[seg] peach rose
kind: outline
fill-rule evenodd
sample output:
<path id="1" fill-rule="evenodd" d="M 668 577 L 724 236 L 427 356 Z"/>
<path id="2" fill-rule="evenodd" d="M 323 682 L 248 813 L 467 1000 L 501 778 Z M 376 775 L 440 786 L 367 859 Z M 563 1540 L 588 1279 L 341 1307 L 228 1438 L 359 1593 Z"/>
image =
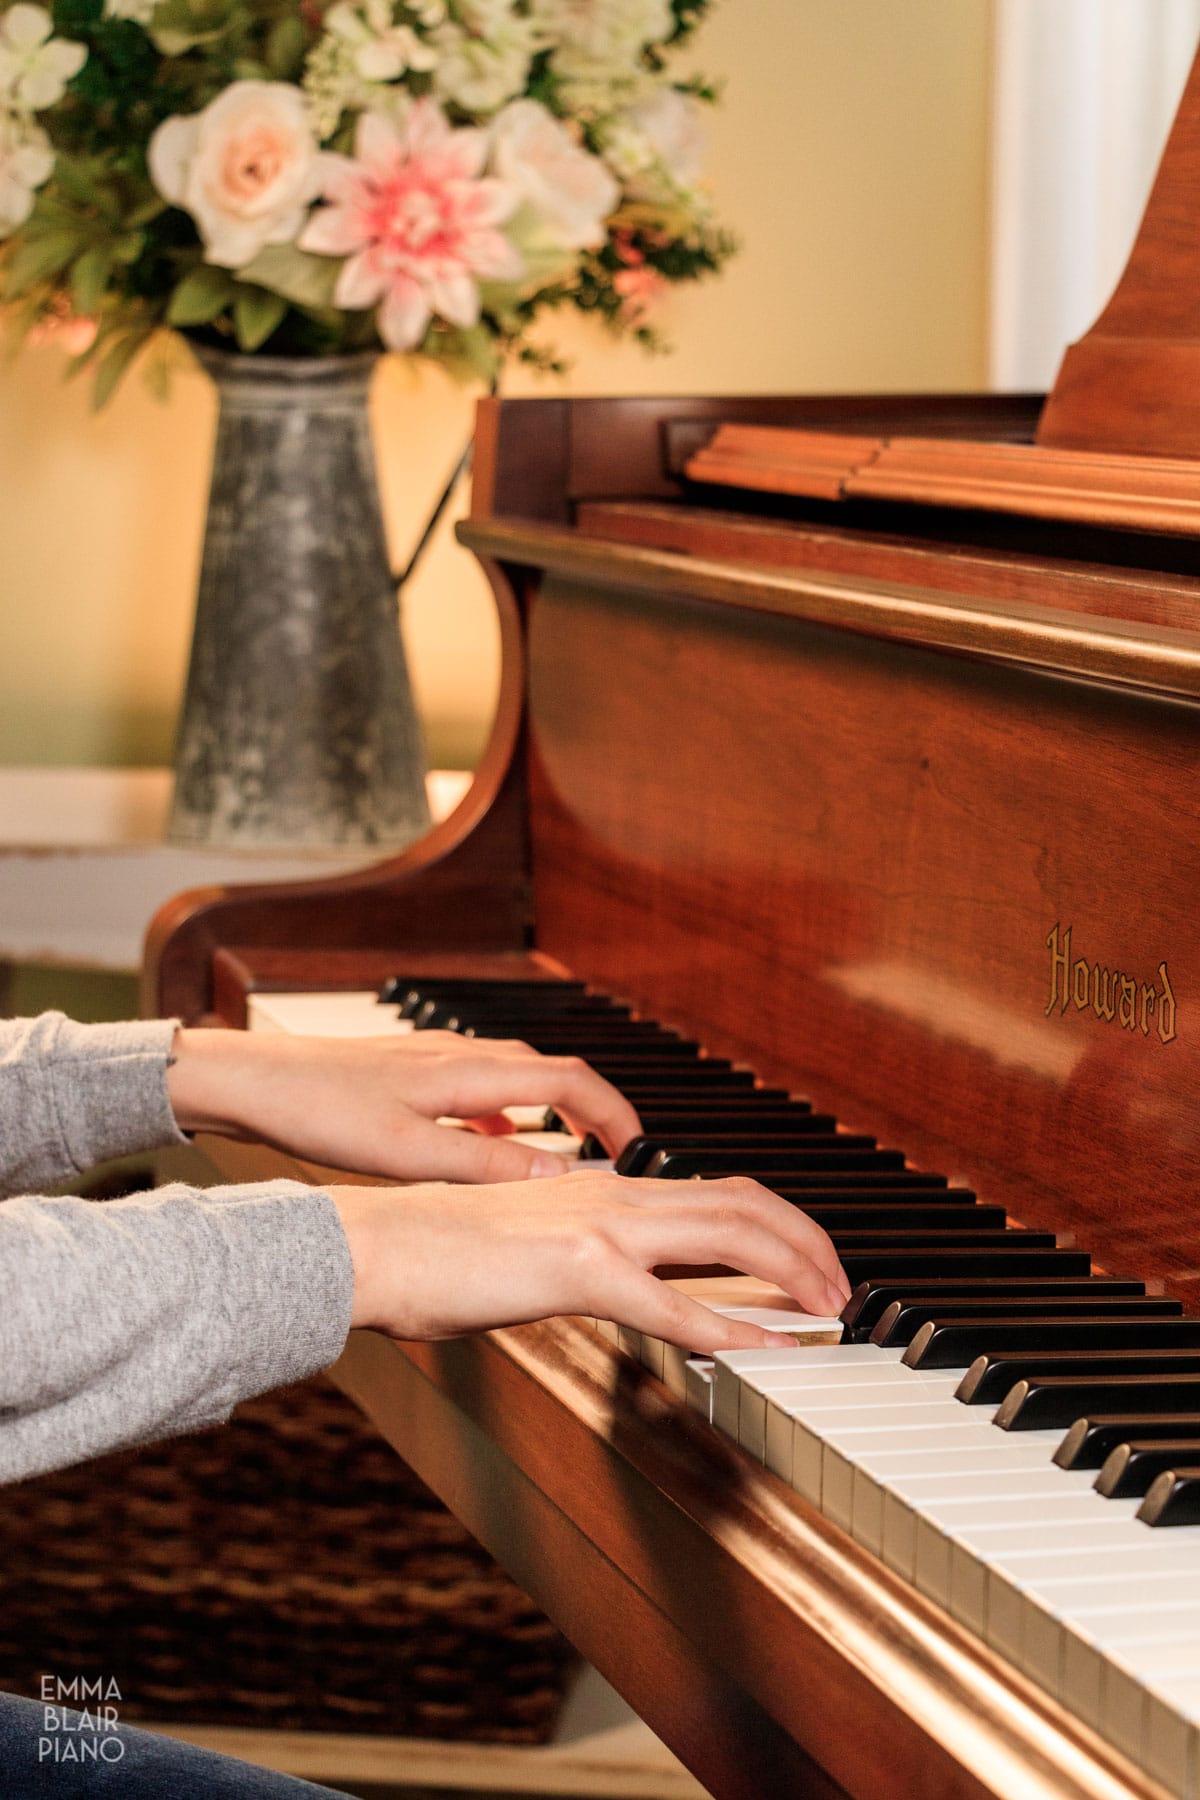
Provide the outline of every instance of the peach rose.
<path id="1" fill-rule="evenodd" d="M 234 83 L 198 115 L 167 119 L 154 133 L 149 150 L 150 173 L 162 197 L 192 214 L 205 246 L 205 261 L 235 270 L 248 264 L 265 245 L 293 243 L 323 182 L 323 160 L 312 133 L 302 92 L 291 84 L 245 80 Z"/>

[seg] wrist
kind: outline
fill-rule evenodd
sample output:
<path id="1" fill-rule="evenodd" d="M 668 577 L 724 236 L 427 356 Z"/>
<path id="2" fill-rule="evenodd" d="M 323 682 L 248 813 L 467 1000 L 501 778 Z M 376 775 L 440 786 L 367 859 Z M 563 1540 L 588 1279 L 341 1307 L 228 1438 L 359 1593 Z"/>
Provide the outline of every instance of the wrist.
<path id="1" fill-rule="evenodd" d="M 167 1094 L 178 1127 L 187 1132 L 206 1130 L 227 1135 L 239 1134 L 245 1127 L 241 1104 L 253 1050 L 247 1033 L 222 1029 L 191 1029 L 181 1027 L 176 1031 L 167 1072 Z"/>
<path id="2" fill-rule="evenodd" d="M 382 1242 L 381 1226 L 383 1214 L 379 1190 L 366 1187 L 337 1186 L 328 1190 L 338 1213 L 349 1246 L 354 1282 L 350 1325 L 352 1329 L 382 1328 L 385 1312 L 380 1284 L 386 1265 L 386 1249 Z"/>

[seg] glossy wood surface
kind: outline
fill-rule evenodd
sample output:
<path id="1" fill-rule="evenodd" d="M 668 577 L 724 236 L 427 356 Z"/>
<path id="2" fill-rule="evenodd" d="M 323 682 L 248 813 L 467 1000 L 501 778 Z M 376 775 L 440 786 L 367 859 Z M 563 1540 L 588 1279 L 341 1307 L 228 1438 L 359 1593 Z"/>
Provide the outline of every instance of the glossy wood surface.
<path id="1" fill-rule="evenodd" d="M 870 1800 L 1127 1800 L 1158 1791 L 930 1604 L 910 1591 L 767 1472 L 710 1430 L 650 1377 L 582 1324 L 559 1321 L 442 1346 L 396 1345 L 363 1334 L 353 1337 L 335 1374 L 400 1450 L 619 1688 L 635 1688 L 646 1719 L 721 1800 L 763 1800 L 767 1795 L 829 1800 L 843 1791 Z"/>
<path id="2" fill-rule="evenodd" d="M 1038 442 L 1050 446 L 1180 457 L 1195 456 L 1200 441 L 1200 238 L 1197 233 L 1197 194 L 1200 190 L 1200 56 L 1189 77 L 1131 256 L 1113 297 L 1091 330 L 1067 352 L 1038 431 Z"/>
<path id="3" fill-rule="evenodd" d="M 1162 1276 L 1189 1292 L 1200 1268 L 1193 1174 L 1200 1143 L 1200 1043 L 1195 1024 L 1200 972 L 1193 899 L 1200 883 L 1196 707 L 848 634 L 791 617 L 744 615 L 647 590 L 628 592 L 558 577 L 542 583 L 530 619 L 532 865 L 540 948 L 838 1113 L 852 1129 L 888 1128 L 889 1141 L 1015 1209 L 1029 1223 L 1074 1228 L 1114 1270 Z M 1172 1042 L 1075 1006 L 1046 1014 L 1051 988 L 1050 932 L 1071 929 L 1073 959 L 1152 984 L 1164 960 L 1178 1008 Z M 582 688 L 566 677 L 582 661 L 593 676 Z"/>
<path id="4" fill-rule="evenodd" d="M 154 929 L 149 1004 L 240 1021 L 253 986 L 360 985 L 419 956 L 562 968 L 594 980 L 903 1148 L 914 1162 L 967 1180 L 1029 1224 L 1071 1229 L 1113 1269 L 1162 1278 L 1190 1300 L 1200 1279 L 1200 1238 L 1190 1180 L 1197 1153 L 1200 832 L 1197 828 L 1198 585 L 1151 535 L 1139 566 L 1108 566 L 1077 543 L 936 541 L 936 530 L 842 526 L 671 506 L 725 402 L 520 403 L 486 408 L 473 540 L 488 561 L 506 625 L 505 699 L 482 781 L 446 836 L 350 881 L 289 893 L 184 897 Z M 342 1376 L 393 1440 L 718 1795 L 1071 1797 L 1153 1793 L 954 1625 L 695 1422 L 585 1330 L 562 1323 L 434 1351 L 367 1341 L 350 1351 Z M 916 401 L 734 403 L 738 418 L 867 434 L 929 428 Z M 1095 1012 L 1089 987 L 1096 970 L 1152 985 L 1165 961 L 1175 1003 L 1170 1042 Z M 1020 434 L 1029 403 L 928 402 L 960 437 Z M 1088 970 L 1087 1007 L 1047 1012 L 1054 926 Z M 275 1154 L 227 1144 L 214 1152 L 230 1179 L 283 1171 Z"/>

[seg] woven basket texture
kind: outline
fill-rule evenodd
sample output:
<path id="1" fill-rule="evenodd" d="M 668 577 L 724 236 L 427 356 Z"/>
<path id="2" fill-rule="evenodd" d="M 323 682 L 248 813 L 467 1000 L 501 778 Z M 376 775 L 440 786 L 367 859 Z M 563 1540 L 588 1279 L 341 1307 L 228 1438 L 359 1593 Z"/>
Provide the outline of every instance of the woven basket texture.
<path id="1" fill-rule="evenodd" d="M 42 1675 L 117 1681 L 122 1719 L 419 1736 L 496 1743 L 543 1743 L 553 1730 L 574 1656 L 566 1642 L 344 1397 L 327 1382 L 315 1380 L 248 1403 L 228 1427 L 125 1453 L 0 1490 L 0 1688 L 37 1696 Z"/>

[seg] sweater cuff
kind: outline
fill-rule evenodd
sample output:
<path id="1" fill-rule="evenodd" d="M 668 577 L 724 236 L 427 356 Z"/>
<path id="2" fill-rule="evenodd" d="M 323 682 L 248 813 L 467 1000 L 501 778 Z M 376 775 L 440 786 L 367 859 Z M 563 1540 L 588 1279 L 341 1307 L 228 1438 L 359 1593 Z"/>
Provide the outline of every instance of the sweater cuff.
<path id="1" fill-rule="evenodd" d="M 167 1094 L 167 1070 L 178 1020 L 156 1020 L 82 1026 L 60 1015 L 51 1015 L 43 1022 L 50 1033 L 48 1072 L 63 1145 L 75 1170 L 80 1172 L 108 1159 L 186 1142 L 176 1123 Z"/>
<path id="2" fill-rule="evenodd" d="M 211 1219 L 226 1241 L 224 1309 L 231 1328 L 232 1382 L 229 1404 L 304 1378 L 328 1367 L 340 1355 L 349 1332 L 354 1290 L 354 1272 L 349 1243 L 331 1194 L 298 1182 L 280 1181 L 214 1191 L 210 1197 L 224 1201 Z"/>

